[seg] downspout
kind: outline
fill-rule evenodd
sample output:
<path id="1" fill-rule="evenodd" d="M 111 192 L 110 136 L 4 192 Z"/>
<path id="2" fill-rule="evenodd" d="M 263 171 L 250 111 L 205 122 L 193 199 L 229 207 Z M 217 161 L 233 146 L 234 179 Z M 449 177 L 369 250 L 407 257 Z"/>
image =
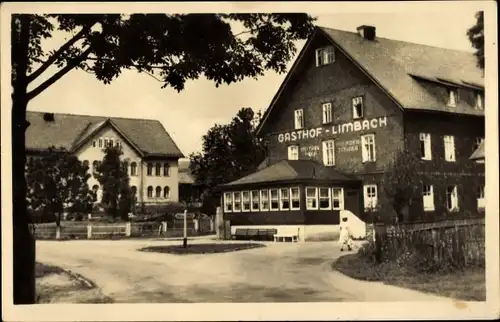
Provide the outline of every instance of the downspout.
<path id="1" fill-rule="evenodd" d="M 140 199 L 141 211 L 143 214 L 145 210 L 144 203 L 144 170 L 144 163 L 143 158 L 141 158 L 140 165 L 140 174 L 139 172 L 140 178 L 140 189 L 139 195 L 140 193 Z"/>

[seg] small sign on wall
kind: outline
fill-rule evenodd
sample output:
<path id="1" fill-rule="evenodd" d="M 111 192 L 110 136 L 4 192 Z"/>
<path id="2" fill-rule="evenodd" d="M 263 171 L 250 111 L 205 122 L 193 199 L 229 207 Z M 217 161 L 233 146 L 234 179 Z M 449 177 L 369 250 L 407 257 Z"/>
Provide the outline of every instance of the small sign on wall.
<path id="1" fill-rule="evenodd" d="M 360 150 L 361 140 L 357 139 L 353 140 L 340 141 L 336 143 L 338 151 L 339 152 L 351 152 L 358 151 Z"/>

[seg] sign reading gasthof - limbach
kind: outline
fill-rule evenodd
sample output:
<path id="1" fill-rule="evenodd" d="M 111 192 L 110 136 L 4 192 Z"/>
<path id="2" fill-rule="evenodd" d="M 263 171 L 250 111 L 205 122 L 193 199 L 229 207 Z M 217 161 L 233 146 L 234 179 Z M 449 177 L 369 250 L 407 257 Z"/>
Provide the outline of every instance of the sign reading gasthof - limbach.
<path id="1" fill-rule="evenodd" d="M 278 140 L 280 143 L 287 142 L 309 139 L 323 136 L 325 133 L 335 135 L 353 132 L 364 131 L 373 129 L 380 128 L 387 126 L 387 117 L 380 117 L 367 120 L 362 120 L 340 124 L 333 125 L 331 128 L 319 127 L 311 129 L 306 129 L 293 131 L 284 133 L 280 133 L 278 136 Z"/>

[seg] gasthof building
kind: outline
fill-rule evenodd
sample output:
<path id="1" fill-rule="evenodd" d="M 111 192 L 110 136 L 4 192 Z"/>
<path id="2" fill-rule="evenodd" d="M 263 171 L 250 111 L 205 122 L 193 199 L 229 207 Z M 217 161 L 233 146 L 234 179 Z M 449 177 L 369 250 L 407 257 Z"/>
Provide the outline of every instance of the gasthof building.
<path id="1" fill-rule="evenodd" d="M 279 235 L 297 231 L 300 240 L 312 240 L 318 238 L 334 238 L 338 233 L 341 210 L 364 222 L 384 216 L 379 207 L 383 192 L 380 185 L 382 176 L 398 152 L 405 149 L 416 154 L 412 163 L 422 180 L 407 183 L 416 186 L 419 196 L 413 200 L 402 221 L 435 220 L 467 214 L 480 214 L 484 206 L 484 164 L 469 159 L 484 140 L 484 78 L 473 53 L 434 47 L 378 37 L 374 26 L 359 26 L 356 33 L 318 27 L 308 40 L 265 113 L 257 133 L 268 142 L 268 157 L 254 173 L 222 186 L 222 206 L 224 219 L 230 222 L 232 235 L 238 229 L 276 229 Z"/>

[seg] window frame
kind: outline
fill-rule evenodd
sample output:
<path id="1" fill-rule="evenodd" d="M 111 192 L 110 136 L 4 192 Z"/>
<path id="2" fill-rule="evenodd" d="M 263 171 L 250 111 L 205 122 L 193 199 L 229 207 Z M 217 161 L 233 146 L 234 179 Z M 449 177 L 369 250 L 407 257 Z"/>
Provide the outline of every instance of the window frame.
<path id="1" fill-rule="evenodd" d="M 446 162 L 456 162 L 456 152 L 454 136 L 452 135 L 444 135 L 443 137 L 444 151 L 444 158 Z M 449 148 L 452 149 L 452 154 L 449 154 L 450 151 L 448 151 Z M 452 139 L 448 141 L 447 140 L 447 139 Z M 448 157 L 451 156 L 451 158 Z"/>
<path id="2" fill-rule="evenodd" d="M 169 186 L 164 186 L 163 189 L 163 198 L 165 199 L 169 199 L 170 197 L 170 190 Z M 169 193 L 166 193 L 167 192 Z"/>
<path id="3" fill-rule="evenodd" d="M 289 145 L 287 151 L 288 149 L 288 160 L 299 160 L 299 146 L 297 145 Z M 296 158 L 292 158 L 292 151 L 294 147 L 296 150 Z"/>
<path id="4" fill-rule="evenodd" d="M 326 166 L 335 166 L 336 162 L 335 157 L 336 157 L 335 148 L 335 139 L 332 139 L 328 140 L 322 141 L 322 147 L 323 161 L 323 165 Z M 332 164 L 328 163 L 328 151 L 330 150 L 332 153 Z M 331 149 L 329 149 L 328 148 L 328 144 L 331 143 L 332 145 Z"/>
<path id="5" fill-rule="evenodd" d="M 252 190 L 251 192 L 250 190 L 251 206 L 251 211 L 254 212 L 259 212 L 260 210 L 260 194 L 259 190 Z M 256 197 L 257 206 L 258 207 L 254 208 L 254 201 L 255 203 L 254 197 L 254 193 L 256 192 L 257 194 L 257 199 Z"/>
<path id="6" fill-rule="evenodd" d="M 225 213 L 229 213 L 233 212 L 233 205 L 232 192 L 224 192 L 223 196 L 224 206 L 224 211 Z M 227 206 L 230 206 L 230 208 L 229 210 Z M 226 197 L 229 196 L 229 198 Z"/>
<path id="7" fill-rule="evenodd" d="M 447 107 L 457 107 L 458 101 L 458 89 L 456 88 L 448 88 L 447 90 L 448 94 Z M 454 93 L 453 98 L 454 96 L 453 103 L 452 100 L 452 93 Z"/>
<path id="8" fill-rule="evenodd" d="M 322 104 L 322 124 L 329 124 L 333 122 L 333 110 L 332 103 L 330 102 L 326 102 Z"/>
<path id="9" fill-rule="evenodd" d="M 376 184 L 367 184 L 363 186 L 363 199 L 364 203 L 363 205 L 365 210 L 371 211 L 377 209 L 378 205 L 378 188 Z M 370 197 L 369 194 L 369 190 L 370 188 L 374 188 L 375 196 Z M 373 206 L 373 202 L 369 202 L 375 199 L 374 205 Z"/>
<path id="10" fill-rule="evenodd" d="M 294 112 L 294 128 L 295 130 L 304 129 L 305 125 L 304 114 L 304 109 L 295 109 Z M 302 123 L 298 125 L 298 117 L 300 114 L 300 121 Z"/>
<path id="11" fill-rule="evenodd" d="M 429 184 L 423 184 L 422 187 L 422 198 L 423 208 L 424 212 L 433 211 L 435 211 L 435 206 L 434 189 L 433 185 Z M 426 198 L 424 197 L 431 197 L 429 198 L 431 201 L 431 207 L 426 207 L 426 201 L 425 203 Z M 431 189 L 426 190 L 426 187 L 428 187 Z"/>
<path id="12" fill-rule="evenodd" d="M 269 190 L 269 207 L 270 211 L 278 211 L 280 210 L 280 206 L 279 189 L 277 188 L 272 188 L 270 189 Z M 275 208 L 272 207 L 273 200 L 275 202 L 277 202 L 277 207 Z M 275 191 L 276 191 L 276 197 L 277 198 L 273 199 L 272 192 Z"/>
<path id="13" fill-rule="evenodd" d="M 260 211 L 262 212 L 266 212 L 270 210 L 270 196 L 269 189 L 261 189 L 260 191 L 259 189 L 259 193 Z M 265 208 L 264 209 L 263 204 L 266 200 L 267 202 L 267 207 Z M 263 196 L 267 196 L 268 197 L 264 200 Z"/>
<path id="14" fill-rule="evenodd" d="M 154 194 L 154 190 L 153 186 L 148 186 L 147 189 L 147 198 L 149 199 L 153 199 L 154 197 L 153 198 Z"/>
<path id="15" fill-rule="evenodd" d="M 318 189 L 318 187 L 306 187 L 305 190 L 306 208 L 306 210 L 319 210 Z M 312 189 L 315 191 L 315 196 L 313 197 L 309 197 L 308 194 L 308 190 L 309 190 Z M 308 201 L 311 200 L 312 200 L 316 202 L 316 206 L 310 206 Z"/>
<path id="16" fill-rule="evenodd" d="M 290 189 L 288 188 L 279 188 L 279 192 L 278 190 L 279 196 L 279 210 L 282 211 L 289 211 L 291 207 L 291 202 Z M 284 207 L 283 205 L 283 201 L 288 201 L 288 207 Z M 283 191 L 286 191 L 287 193 L 287 197 L 283 197 Z"/>
<path id="17" fill-rule="evenodd" d="M 315 51 L 315 57 L 316 67 L 319 67 L 327 65 L 334 63 L 336 59 L 335 54 L 335 50 L 334 46 L 326 46 L 318 48 Z"/>
<path id="18" fill-rule="evenodd" d="M 155 163 L 154 169 L 155 171 L 154 170 L 155 175 L 153 175 L 157 177 L 161 176 L 162 168 L 161 163 Z"/>
<path id="19" fill-rule="evenodd" d="M 246 190 L 241 192 L 241 212 L 250 212 L 251 210 L 251 200 L 250 191 Z M 245 194 L 248 194 L 248 209 L 245 209 L 245 205 L 246 201 L 244 197 Z"/>
<path id="20" fill-rule="evenodd" d="M 448 212 L 455 212 L 459 211 L 458 191 L 458 189 L 456 185 L 452 185 L 450 186 L 446 186 L 446 195 L 445 193 L 446 199 L 446 208 Z M 455 205 L 453 205 L 453 199 L 450 200 L 451 204 L 451 208 L 449 207 L 448 202 L 448 196 L 456 198 L 455 199 Z M 453 189 L 451 193 L 449 192 L 449 188 L 452 187 L 453 187 Z"/>
<path id="21" fill-rule="evenodd" d="M 233 203 L 233 212 L 241 212 L 241 191 L 234 191 L 233 193 L 232 191 Z M 239 194 L 239 198 L 236 198 L 236 194 Z M 235 208 L 237 208 L 236 205 L 238 205 L 238 209 Z"/>
<path id="22" fill-rule="evenodd" d="M 323 211 L 326 210 L 330 210 L 332 209 L 332 205 L 331 192 L 332 194 L 331 188 L 327 187 L 318 187 L 318 208 Z M 321 201 L 326 199 L 327 201 L 328 199 L 328 206 L 326 207 L 321 207 Z M 322 189 L 324 192 L 326 189 L 327 193 L 327 196 L 322 198 L 321 193 Z"/>
<path id="23" fill-rule="evenodd" d="M 332 187 L 331 190 L 331 202 L 332 210 L 343 210 L 344 208 L 344 189 L 341 187 Z M 336 198 L 334 193 L 333 192 L 334 190 L 339 191 L 339 198 L 338 196 L 339 207 L 335 207 L 335 202 Z"/>
<path id="24" fill-rule="evenodd" d="M 376 145 L 375 134 L 371 133 L 366 133 L 368 134 L 361 135 L 361 147 L 362 159 L 362 163 L 375 162 L 376 162 Z M 371 159 L 368 158 L 368 155 L 366 150 L 365 149 L 366 140 L 368 140 L 368 138 L 373 138 L 373 154 Z"/>
<path id="25" fill-rule="evenodd" d="M 420 134 L 419 132 L 419 140 L 422 148 L 422 142 L 424 145 L 424 152 L 421 156 L 421 160 L 431 161 L 432 159 L 431 134 L 429 133 L 425 133 L 421 132 Z"/>
<path id="26" fill-rule="evenodd" d="M 352 114 L 353 120 L 357 120 L 365 118 L 364 117 L 364 95 L 358 95 L 360 96 L 356 96 L 351 99 L 351 104 Z M 356 100 L 360 100 L 361 106 L 361 115 L 357 115 L 356 105 L 355 102 Z"/>
<path id="27" fill-rule="evenodd" d="M 486 205 L 485 204 L 485 187 L 484 185 L 480 185 L 477 190 L 476 200 L 477 202 L 477 209 L 480 210 L 484 210 Z"/>
<path id="28" fill-rule="evenodd" d="M 137 163 L 135 162 L 131 162 L 130 166 L 130 170 L 131 176 L 136 176 L 138 175 L 137 168 Z"/>
<path id="29" fill-rule="evenodd" d="M 148 162 L 146 166 L 147 166 L 147 176 L 152 176 L 153 170 L 153 164 L 152 162 Z"/>
<path id="30" fill-rule="evenodd" d="M 301 202 L 300 187 L 290 187 L 290 210 L 292 211 L 296 211 L 300 210 Z M 297 189 L 297 196 L 295 199 L 293 196 L 293 190 Z M 299 205 L 298 207 L 294 207 L 293 204 L 294 201 L 298 201 Z"/>

